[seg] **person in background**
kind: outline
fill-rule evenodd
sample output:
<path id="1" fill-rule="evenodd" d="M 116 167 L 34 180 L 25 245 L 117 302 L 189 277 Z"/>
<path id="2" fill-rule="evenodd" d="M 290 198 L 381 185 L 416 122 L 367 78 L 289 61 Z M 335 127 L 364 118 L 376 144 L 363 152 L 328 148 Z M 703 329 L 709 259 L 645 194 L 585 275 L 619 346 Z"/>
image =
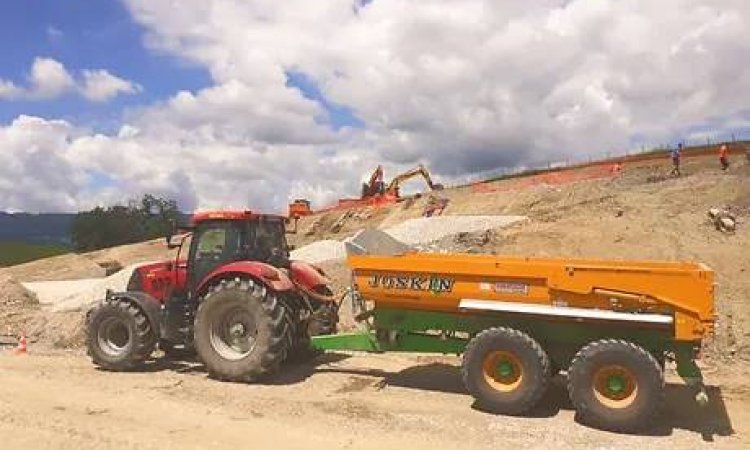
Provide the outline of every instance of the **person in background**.
<path id="1" fill-rule="evenodd" d="M 678 143 L 677 147 L 671 150 L 671 157 L 673 165 L 673 169 L 670 175 L 679 177 L 681 175 L 680 168 L 680 163 L 683 146 L 683 143 Z"/>
<path id="2" fill-rule="evenodd" d="M 728 156 L 729 156 L 728 147 L 726 143 L 725 143 L 721 145 L 719 152 L 719 158 L 722 170 L 726 171 L 728 169 L 729 165 Z"/>

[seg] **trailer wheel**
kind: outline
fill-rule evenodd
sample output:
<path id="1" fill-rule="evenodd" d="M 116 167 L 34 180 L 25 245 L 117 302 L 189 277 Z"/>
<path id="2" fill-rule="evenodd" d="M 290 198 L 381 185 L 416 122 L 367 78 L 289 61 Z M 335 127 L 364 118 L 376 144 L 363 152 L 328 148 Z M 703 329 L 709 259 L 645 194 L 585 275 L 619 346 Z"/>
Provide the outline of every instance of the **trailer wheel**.
<path id="1" fill-rule="evenodd" d="M 662 370 L 658 361 L 645 349 L 633 343 L 621 340 L 605 339 L 588 344 L 575 355 L 568 372 L 568 389 L 571 401 L 582 421 L 596 427 L 613 431 L 626 432 L 638 431 L 651 424 L 662 403 L 664 382 Z"/>
<path id="2" fill-rule="evenodd" d="M 463 356 L 462 367 L 462 377 L 467 390 L 475 397 L 479 405 L 494 412 L 513 415 L 523 414 L 536 405 L 546 390 L 550 376 L 550 360 L 546 353 L 538 343 L 528 335 L 517 330 L 503 327 L 486 329 L 474 337 L 467 346 Z"/>

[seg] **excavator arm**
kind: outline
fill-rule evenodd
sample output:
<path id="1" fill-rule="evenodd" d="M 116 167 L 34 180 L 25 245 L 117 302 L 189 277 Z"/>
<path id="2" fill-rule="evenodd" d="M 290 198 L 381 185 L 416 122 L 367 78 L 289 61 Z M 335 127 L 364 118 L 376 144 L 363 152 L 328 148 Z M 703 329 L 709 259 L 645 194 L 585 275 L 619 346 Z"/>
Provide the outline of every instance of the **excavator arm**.
<path id="1" fill-rule="evenodd" d="M 362 198 L 369 198 L 381 193 L 381 188 L 383 184 L 383 169 L 381 165 L 378 165 L 376 169 L 373 172 L 370 177 L 369 182 L 363 183 L 362 192 Z"/>
<path id="2" fill-rule="evenodd" d="M 398 175 L 391 181 L 386 189 L 386 193 L 393 194 L 397 194 L 399 188 L 401 183 L 417 176 L 422 176 L 431 190 L 442 190 L 443 188 L 442 184 L 433 183 L 430 175 L 427 169 L 421 164 L 413 169 Z"/>

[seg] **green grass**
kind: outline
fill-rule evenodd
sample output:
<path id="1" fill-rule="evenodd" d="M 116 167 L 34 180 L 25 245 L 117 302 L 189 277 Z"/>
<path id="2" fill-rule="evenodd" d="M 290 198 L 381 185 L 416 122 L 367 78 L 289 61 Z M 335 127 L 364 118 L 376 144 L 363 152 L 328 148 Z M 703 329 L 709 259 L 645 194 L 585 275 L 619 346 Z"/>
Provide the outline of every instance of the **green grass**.
<path id="1" fill-rule="evenodd" d="M 62 244 L 34 244 L 12 241 L 0 241 L 0 268 L 32 261 L 39 259 L 71 252 L 71 248 Z"/>

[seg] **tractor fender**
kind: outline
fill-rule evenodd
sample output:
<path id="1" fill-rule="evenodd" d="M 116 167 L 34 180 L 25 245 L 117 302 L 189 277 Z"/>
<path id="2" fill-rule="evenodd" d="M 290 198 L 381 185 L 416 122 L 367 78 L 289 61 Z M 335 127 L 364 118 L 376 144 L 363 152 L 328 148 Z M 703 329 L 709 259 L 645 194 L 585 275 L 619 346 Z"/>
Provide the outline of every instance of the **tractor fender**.
<path id="1" fill-rule="evenodd" d="M 147 293 L 141 292 L 107 292 L 107 299 L 119 299 L 126 300 L 133 303 L 143 311 L 148 319 L 151 328 L 156 336 L 161 336 L 161 310 L 162 306 L 161 302 Z"/>
<path id="2" fill-rule="evenodd" d="M 249 261 L 237 261 L 239 262 L 230 263 L 220 267 L 213 271 L 202 280 L 196 292 L 200 295 L 216 278 L 225 278 L 230 275 L 235 276 L 249 276 L 261 282 L 276 292 L 292 291 L 295 287 L 287 274 L 273 266 L 261 262 Z"/>
<path id="3" fill-rule="evenodd" d="M 327 286 L 330 284 L 330 280 L 321 269 L 314 265 L 303 261 L 292 261 L 290 267 L 291 278 L 296 284 L 300 285 L 309 290 L 313 290 L 319 286 Z"/>

